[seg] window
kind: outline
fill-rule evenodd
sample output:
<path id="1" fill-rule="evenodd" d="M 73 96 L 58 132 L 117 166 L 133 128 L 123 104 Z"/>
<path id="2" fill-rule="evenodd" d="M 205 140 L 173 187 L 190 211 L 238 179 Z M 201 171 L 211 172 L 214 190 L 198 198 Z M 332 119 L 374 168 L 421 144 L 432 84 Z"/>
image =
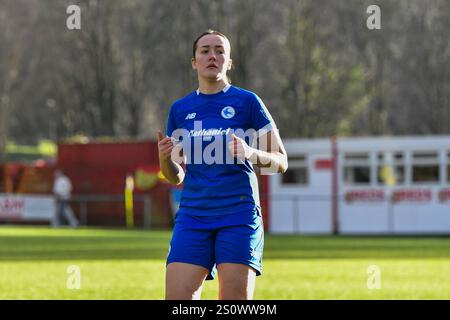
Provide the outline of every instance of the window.
<path id="1" fill-rule="evenodd" d="M 450 184 L 450 152 L 448 152 L 447 157 L 447 182 L 449 182 Z"/>
<path id="2" fill-rule="evenodd" d="M 289 156 L 288 161 L 288 169 L 282 176 L 282 184 L 289 185 L 294 184 L 307 185 L 309 180 L 308 176 L 308 172 L 307 157 L 304 155 L 298 155 L 294 156 Z"/>
<path id="3" fill-rule="evenodd" d="M 370 170 L 369 153 L 348 153 L 344 155 L 344 184 L 370 184 Z"/>
<path id="4" fill-rule="evenodd" d="M 307 169 L 305 168 L 293 168 L 289 167 L 287 171 L 283 174 L 282 179 L 283 184 L 305 184 L 305 186 L 308 182 L 307 173 Z"/>
<path id="5" fill-rule="evenodd" d="M 382 184 L 392 186 L 399 184 L 403 184 L 405 181 L 405 174 L 404 155 L 400 152 L 380 152 L 377 158 L 378 162 L 377 167 L 377 181 Z"/>
<path id="6" fill-rule="evenodd" d="M 351 167 L 349 166 L 344 168 L 344 180 L 346 184 L 354 184 L 358 183 L 365 184 L 369 184 L 370 182 L 370 167 Z"/>
<path id="7" fill-rule="evenodd" d="M 439 167 L 437 166 L 414 166 L 413 173 L 413 182 L 438 182 L 439 180 Z"/>
<path id="8" fill-rule="evenodd" d="M 417 152 L 413 154 L 412 179 L 413 183 L 435 183 L 439 182 L 439 158 L 437 152 Z"/>

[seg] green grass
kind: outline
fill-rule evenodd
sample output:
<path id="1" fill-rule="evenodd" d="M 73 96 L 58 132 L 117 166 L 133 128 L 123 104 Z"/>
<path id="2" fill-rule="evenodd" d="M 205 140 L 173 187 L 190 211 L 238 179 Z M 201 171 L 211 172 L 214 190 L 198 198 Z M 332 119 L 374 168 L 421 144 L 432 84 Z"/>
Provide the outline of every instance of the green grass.
<path id="1" fill-rule="evenodd" d="M 283 236 L 267 235 L 263 265 L 263 276 L 257 278 L 255 299 L 450 299 L 450 237 L 381 237 Z M 2 226 L 0 230 L 0 299 L 163 299 L 165 260 L 171 233 L 166 231 L 121 230 L 117 229 L 53 229 L 45 227 L 18 227 Z M 81 290 L 69 290 L 66 285 L 68 277 L 67 268 L 71 265 L 78 265 L 81 271 Z M 372 290 L 367 289 L 367 268 L 371 265 L 379 266 L 381 273 L 381 289 Z M 203 299 L 217 299 L 217 280 L 206 282 L 203 292 Z"/>

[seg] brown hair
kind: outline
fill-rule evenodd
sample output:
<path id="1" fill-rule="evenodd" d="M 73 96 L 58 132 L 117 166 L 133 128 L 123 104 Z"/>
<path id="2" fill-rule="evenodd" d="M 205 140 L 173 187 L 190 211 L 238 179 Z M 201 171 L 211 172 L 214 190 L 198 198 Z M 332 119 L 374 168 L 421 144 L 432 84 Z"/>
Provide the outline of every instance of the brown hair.
<path id="1" fill-rule="evenodd" d="M 193 58 L 195 58 L 195 54 L 197 47 L 198 42 L 203 36 L 208 35 L 217 35 L 222 37 L 228 41 L 230 43 L 229 39 L 223 34 L 221 32 L 210 29 L 208 29 L 208 30 L 204 32 L 199 36 L 196 38 L 193 44 Z"/>

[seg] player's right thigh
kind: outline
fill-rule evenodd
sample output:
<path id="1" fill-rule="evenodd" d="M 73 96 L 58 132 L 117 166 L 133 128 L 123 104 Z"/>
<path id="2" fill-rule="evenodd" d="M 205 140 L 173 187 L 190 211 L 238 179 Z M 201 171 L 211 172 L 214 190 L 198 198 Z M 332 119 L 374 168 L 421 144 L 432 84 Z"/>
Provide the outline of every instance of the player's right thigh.
<path id="1" fill-rule="evenodd" d="M 213 232 L 204 222 L 202 218 L 195 218 L 185 215 L 176 215 L 175 223 L 166 264 L 166 299 L 196 299 L 200 298 L 201 289 L 204 280 L 213 270 L 215 262 L 215 258 L 214 237 Z"/>
<path id="2" fill-rule="evenodd" d="M 166 272 L 166 300 L 196 300 L 200 299 L 202 287 L 203 283 L 209 272 L 209 270 L 201 266 L 185 263 L 174 262 L 167 265 Z"/>

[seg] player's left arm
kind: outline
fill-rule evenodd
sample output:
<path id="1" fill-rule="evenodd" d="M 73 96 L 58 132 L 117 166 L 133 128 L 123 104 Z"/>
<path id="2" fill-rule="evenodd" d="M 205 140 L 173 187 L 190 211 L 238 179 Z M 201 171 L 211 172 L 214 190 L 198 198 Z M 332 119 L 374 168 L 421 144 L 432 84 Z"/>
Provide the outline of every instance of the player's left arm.
<path id="1" fill-rule="evenodd" d="M 264 133 L 258 138 L 256 147 L 252 147 L 247 144 L 246 141 L 232 134 L 232 140 L 228 146 L 233 156 L 242 160 L 248 160 L 262 169 L 261 172 L 265 174 L 285 173 L 288 167 L 287 154 L 278 131 L 275 127 L 274 129 Z"/>

